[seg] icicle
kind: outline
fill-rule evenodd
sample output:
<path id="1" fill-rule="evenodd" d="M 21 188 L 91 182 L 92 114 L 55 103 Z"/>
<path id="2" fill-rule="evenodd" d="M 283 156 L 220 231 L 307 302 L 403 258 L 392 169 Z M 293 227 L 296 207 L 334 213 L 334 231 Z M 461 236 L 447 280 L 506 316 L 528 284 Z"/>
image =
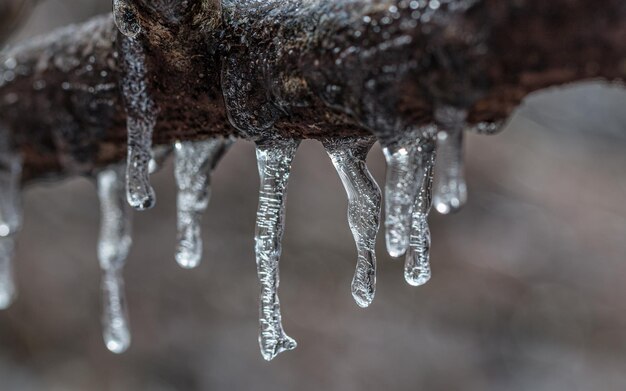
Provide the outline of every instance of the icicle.
<path id="1" fill-rule="evenodd" d="M 131 235 L 131 212 L 125 200 L 124 173 L 124 166 L 114 166 L 100 172 L 97 177 L 98 194 L 101 208 L 101 224 L 98 248 L 98 257 L 101 269 L 104 271 L 101 285 L 103 297 L 103 338 L 108 349 L 114 353 L 123 353 L 129 346 L 131 341 L 124 290 L 122 271 L 132 242 Z"/>
<path id="2" fill-rule="evenodd" d="M 130 39 L 123 39 L 121 45 L 124 64 L 124 75 L 122 83 L 127 115 L 128 147 L 127 164 L 127 198 L 130 205 L 134 208 L 140 210 L 149 209 L 155 205 L 155 195 L 149 181 L 149 163 L 152 157 L 152 135 L 156 120 L 157 109 L 147 90 L 145 60 L 143 49 L 139 43 Z"/>
<path id="3" fill-rule="evenodd" d="M 14 280 L 13 260 L 14 256 L 14 237 L 0 237 L 0 309 L 7 309 L 15 300 L 17 290 Z"/>
<path id="4" fill-rule="evenodd" d="M 436 117 L 440 130 L 437 135 L 437 151 L 438 156 L 437 169 L 437 179 L 435 184 L 434 205 L 438 212 L 445 214 L 457 211 L 467 201 L 467 190 L 463 172 L 463 155 L 462 151 L 463 141 L 463 131 L 465 124 L 466 112 L 449 106 L 445 106 L 436 110 Z"/>
<path id="5" fill-rule="evenodd" d="M 412 208 L 418 192 L 418 170 L 420 166 L 420 155 L 423 141 L 434 131 L 430 126 L 406 134 L 400 139 L 383 145 L 383 150 L 387 163 L 387 174 L 385 190 L 385 212 L 386 244 L 388 252 L 392 257 L 399 257 L 405 254 L 409 244 Z"/>
<path id="6" fill-rule="evenodd" d="M 425 145 L 423 148 L 420 171 L 419 192 L 413 207 L 410 240 L 408 252 L 406 256 L 404 273 L 405 279 L 410 285 L 417 286 L 425 284 L 431 278 L 431 272 L 429 260 L 431 238 L 427 219 L 432 205 L 432 192 L 433 170 L 435 162 L 434 144 L 429 147 Z"/>
<path id="7" fill-rule="evenodd" d="M 211 191 L 210 186 L 211 172 L 232 142 L 230 139 L 217 138 L 204 141 L 194 142 L 176 142 L 175 147 L 175 176 L 178 189 L 177 202 L 177 218 L 178 240 L 176 259 L 179 265 L 185 268 L 194 268 L 200 263 L 202 254 L 202 243 L 200 225 L 201 218 L 208 205 Z"/>
<path id="8" fill-rule="evenodd" d="M 113 0 L 113 14 L 115 23 L 121 33 L 130 38 L 135 38 L 141 31 L 141 27 L 136 17 L 134 8 L 128 2 L 128 0 Z"/>
<path id="9" fill-rule="evenodd" d="M 281 352 L 294 349 L 297 345 L 296 341 L 288 336 L 283 330 L 279 299 L 277 291 L 279 286 L 279 262 L 281 251 L 281 244 L 284 228 L 284 218 L 287 186 L 292 160 L 299 144 L 299 140 L 271 140 L 262 142 L 258 142 L 256 151 L 260 180 L 260 191 L 255 238 L 255 247 L 258 276 L 261 282 L 260 331 L 259 341 L 262 355 L 267 361 L 271 360 Z"/>
<path id="10" fill-rule="evenodd" d="M 13 302 L 17 294 L 16 285 L 14 281 L 13 261 L 14 255 L 14 237 L 21 227 L 22 220 L 20 196 L 20 186 L 22 167 L 22 160 L 20 155 L 6 150 L 0 154 L 0 309 L 7 309 Z M 8 144 L 3 136 L 3 150 Z"/>
<path id="11" fill-rule="evenodd" d="M 368 137 L 359 137 L 339 140 L 328 139 L 323 141 L 324 146 L 332 161 L 340 177 L 348 196 L 348 220 L 357 247 L 358 255 L 357 265 L 351 286 L 353 298 L 360 307 L 368 307 L 374 299 L 376 280 L 376 268 L 375 245 L 379 222 L 382 196 L 379 187 L 369 172 L 366 165 L 366 155 L 376 139 Z"/>

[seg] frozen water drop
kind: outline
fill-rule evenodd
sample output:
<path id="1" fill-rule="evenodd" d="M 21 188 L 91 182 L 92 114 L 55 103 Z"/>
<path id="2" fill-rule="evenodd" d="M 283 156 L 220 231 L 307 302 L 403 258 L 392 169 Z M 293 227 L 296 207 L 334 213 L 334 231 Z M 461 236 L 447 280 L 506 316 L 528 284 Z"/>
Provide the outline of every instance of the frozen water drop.
<path id="1" fill-rule="evenodd" d="M 101 208 L 101 223 L 98 250 L 98 258 L 103 274 L 101 286 L 103 298 L 103 314 L 102 318 L 103 336 L 107 348 L 114 353 L 123 353 L 129 346 L 131 342 L 125 298 L 122 271 L 132 243 L 131 232 L 131 211 L 125 199 L 124 174 L 124 167 L 120 165 L 108 168 L 100 172 L 97 177 L 98 194 Z"/>
<path id="2" fill-rule="evenodd" d="M 202 215 L 209 203 L 211 191 L 210 186 L 211 172 L 232 142 L 230 139 L 216 138 L 197 142 L 176 142 L 175 147 L 175 176 L 178 189 L 177 200 L 177 220 L 178 242 L 176 254 L 176 260 L 181 267 L 188 268 L 194 268 L 200 263 L 202 255 L 202 244 L 200 223 Z"/>
<path id="3" fill-rule="evenodd" d="M 14 301 L 17 294 L 16 286 L 14 280 L 13 260 L 14 256 L 14 237 L 1 237 L 0 240 L 0 310 L 7 309 Z"/>
<path id="4" fill-rule="evenodd" d="M 140 210 L 148 209 L 154 206 L 156 198 L 153 189 L 150 184 L 149 175 L 150 162 L 152 158 L 152 136 L 156 120 L 157 108 L 148 91 L 146 83 L 146 68 L 144 51 L 140 44 L 134 41 L 126 39 L 122 41 L 122 55 L 124 68 L 122 86 L 127 116 L 128 147 L 127 162 L 127 198 L 130 205 L 134 208 Z"/>
<path id="5" fill-rule="evenodd" d="M 126 303 L 124 293 L 124 283 L 121 274 L 121 269 L 114 269 L 105 271 L 102 282 L 103 300 L 103 338 L 108 349 L 112 352 L 118 354 L 125 352 L 131 344 L 131 337 L 128 325 L 128 321 Z"/>
<path id="6" fill-rule="evenodd" d="M 375 139 L 367 137 L 332 140 L 328 139 L 323 141 L 324 146 L 332 161 L 339 175 L 348 196 L 348 220 L 357 248 L 358 256 L 356 269 L 351 286 L 353 298 L 360 307 L 368 307 L 374 299 L 376 282 L 376 268 L 375 245 L 379 224 L 382 196 L 379 188 L 366 166 L 366 157 Z"/>
<path id="7" fill-rule="evenodd" d="M 18 232 L 21 227 L 22 219 L 20 190 L 21 188 L 22 159 L 20 155 L 8 151 L 4 153 L 0 153 L 0 237 L 6 237 L 12 235 Z"/>
<path id="8" fill-rule="evenodd" d="M 467 199 L 467 189 L 463 171 L 463 131 L 465 124 L 466 112 L 449 106 L 445 106 L 438 109 L 436 113 L 437 121 L 440 129 L 437 135 L 437 153 L 438 157 L 437 166 L 437 179 L 435 183 L 434 200 L 434 204 L 436 209 L 439 213 L 446 214 L 454 212 L 461 208 L 465 203 Z"/>
<path id="9" fill-rule="evenodd" d="M 422 156 L 422 163 L 420 169 L 419 192 L 413 208 L 409 248 L 406 256 L 404 273 L 406 282 L 413 286 L 420 286 L 428 282 L 431 276 L 430 261 L 429 263 L 431 238 L 427 219 L 432 205 L 432 190 L 433 172 L 435 161 L 434 145 L 429 148 L 426 148 Z"/>
<path id="10" fill-rule="evenodd" d="M 255 247 L 257 270 L 261 285 L 260 320 L 260 331 L 259 340 L 262 356 L 269 361 L 282 352 L 294 349 L 297 345 L 296 341 L 284 333 L 278 293 L 279 281 L 279 261 L 281 253 L 281 242 L 284 230 L 284 219 L 287 187 L 292 161 L 300 141 L 291 139 L 276 139 L 257 142 L 256 152 L 260 179 L 260 191 L 255 236 Z"/>
<path id="11" fill-rule="evenodd" d="M 419 159 L 423 148 L 423 144 L 427 139 L 425 129 L 418 129 L 415 131 L 406 133 L 399 139 L 383 145 L 383 150 L 387 163 L 387 173 L 385 191 L 385 212 L 386 244 L 388 253 L 393 257 L 403 256 L 408 248 L 413 205 L 418 193 L 418 172 L 420 165 Z"/>
<path id="12" fill-rule="evenodd" d="M 129 4 L 127 0 L 113 0 L 113 14 L 115 23 L 121 33 L 130 38 L 135 38 L 141 31 L 141 27 L 137 18 L 134 7 Z"/>

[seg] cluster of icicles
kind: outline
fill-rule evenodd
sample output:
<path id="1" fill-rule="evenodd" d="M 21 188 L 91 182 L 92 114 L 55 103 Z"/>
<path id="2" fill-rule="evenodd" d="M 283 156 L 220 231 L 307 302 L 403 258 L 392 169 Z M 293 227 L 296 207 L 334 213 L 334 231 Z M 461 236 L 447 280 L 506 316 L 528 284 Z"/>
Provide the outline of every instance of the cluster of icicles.
<path id="1" fill-rule="evenodd" d="M 431 275 L 429 260 L 430 236 L 427 220 L 432 203 L 433 175 L 436 151 L 440 167 L 434 193 L 434 203 L 438 211 L 445 213 L 455 210 L 462 205 L 467 195 L 462 174 L 462 122 L 456 125 L 438 129 L 436 140 L 425 141 L 408 134 L 401 140 L 382 147 L 388 164 L 386 189 L 386 243 L 389 254 L 395 257 L 406 256 L 404 276 L 409 285 L 418 286 L 427 282 Z M 142 211 L 155 204 L 154 192 L 149 182 L 149 175 L 170 148 L 151 148 L 152 126 L 129 121 L 128 133 L 129 143 L 127 163 L 108 167 L 97 173 L 96 182 L 101 209 L 101 227 L 97 254 L 102 271 L 103 317 L 103 336 L 108 349 L 116 353 L 125 352 L 131 340 L 125 303 L 122 271 L 131 243 L 131 206 Z M 292 139 L 258 140 L 256 146 L 260 184 L 255 240 L 257 270 L 261 285 L 259 341 L 263 357 L 269 361 L 281 352 L 295 348 L 297 343 L 283 331 L 277 290 L 279 285 L 279 262 L 284 224 L 286 195 L 291 163 L 301 140 Z M 372 136 L 340 139 L 327 139 L 322 142 L 340 177 L 348 196 L 348 220 L 357 248 L 357 264 L 351 287 L 353 298 L 360 307 L 367 307 L 374 299 L 376 279 L 376 259 L 374 250 L 381 209 L 381 191 L 366 167 L 366 157 L 375 140 Z M 234 141 L 229 138 L 215 138 L 196 142 L 178 142 L 174 144 L 175 176 L 178 189 L 177 204 L 178 243 L 175 258 L 179 265 L 189 269 L 198 266 L 202 258 L 201 217 L 209 202 L 211 172 Z M 7 308 L 16 296 L 12 263 L 15 235 L 21 226 L 20 195 L 21 157 L 6 151 L 0 155 L 0 307 Z"/>

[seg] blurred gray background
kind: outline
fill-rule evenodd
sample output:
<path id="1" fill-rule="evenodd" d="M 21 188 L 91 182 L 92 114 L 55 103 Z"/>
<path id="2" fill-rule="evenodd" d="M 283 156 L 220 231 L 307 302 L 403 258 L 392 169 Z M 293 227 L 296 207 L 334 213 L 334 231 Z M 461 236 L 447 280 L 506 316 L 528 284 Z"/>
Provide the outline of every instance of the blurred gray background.
<path id="1" fill-rule="evenodd" d="M 150 390 L 154 391 L 199 390 L 626 390 L 626 181 L 626 90 L 596 82 L 542 93 L 529 98 L 502 134 L 492 137 L 469 135 L 466 150 L 470 202 L 459 214 L 446 217 L 431 215 L 433 280 L 421 289 L 408 286 L 402 278 L 402 262 L 387 257 L 380 232 L 378 251 L 379 267 L 377 299 L 369 309 L 357 308 L 349 291 L 356 255 L 346 218 L 346 199 L 338 177 L 318 142 L 304 142 L 295 161 L 289 192 L 287 224 L 281 268 L 281 295 L 285 328 L 300 346 L 269 363 L 262 360 L 257 345 L 257 283 L 253 249 L 253 237 L 258 181 L 252 144 L 239 141 L 215 172 L 212 202 L 204 220 L 205 257 L 199 270 L 185 271 L 175 265 L 175 194 L 170 161 L 154 178 L 159 204 L 153 211 L 135 214 L 134 245 L 125 274 L 134 342 L 128 353 L 117 357 L 106 350 L 101 339 L 99 277 L 96 250 L 99 211 L 93 184 L 82 178 L 58 184 L 33 186 L 25 192 L 25 226 L 18 243 L 17 268 L 20 297 L 12 308 L 0 314 L 0 390 Z M 48 0 L 39 6 L 17 39 L 23 38 L 109 10 L 110 0 Z M 384 184 L 384 161 L 377 146 L 368 159 L 377 181 Z"/>

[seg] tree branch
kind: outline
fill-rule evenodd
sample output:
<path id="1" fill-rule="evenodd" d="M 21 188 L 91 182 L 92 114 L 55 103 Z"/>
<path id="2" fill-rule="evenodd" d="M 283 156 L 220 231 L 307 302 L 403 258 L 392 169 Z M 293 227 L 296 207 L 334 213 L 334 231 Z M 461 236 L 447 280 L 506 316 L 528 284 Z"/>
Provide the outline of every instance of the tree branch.
<path id="1" fill-rule="evenodd" d="M 89 173 L 102 165 L 122 159 L 126 150 L 126 105 L 119 86 L 130 65 L 139 60 L 136 51 L 140 48 L 144 56 L 143 65 L 147 71 L 145 87 L 157 107 L 154 143 L 167 145 L 178 139 L 198 139 L 221 134 L 255 139 L 279 136 L 302 138 L 342 137 L 372 132 L 384 143 L 423 125 L 435 123 L 435 108 L 448 105 L 468 110 L 469 126 L 505 120 L 526 95 L 539 89 L 590 78 L 613 80 L 626 78 L 626 3 L 622 0 L 587 1 L 583 0 L 466 0 L 432 1 L 353 0 L 283 1 L 224 0 L 221 5 L 208 1 L 177 2 L 128 0 L 128 10 L 142 31 L 133 39 L 119 34 L 111 16 L 98 17 L 78 26 L 71 26 L 6 50 L 0 56 L 0 127 L 6 128 L 25 159 L 25 178 L 32 179 L 60 175 Z M 121 45 L 130 40 L 134 45 Z"/>

